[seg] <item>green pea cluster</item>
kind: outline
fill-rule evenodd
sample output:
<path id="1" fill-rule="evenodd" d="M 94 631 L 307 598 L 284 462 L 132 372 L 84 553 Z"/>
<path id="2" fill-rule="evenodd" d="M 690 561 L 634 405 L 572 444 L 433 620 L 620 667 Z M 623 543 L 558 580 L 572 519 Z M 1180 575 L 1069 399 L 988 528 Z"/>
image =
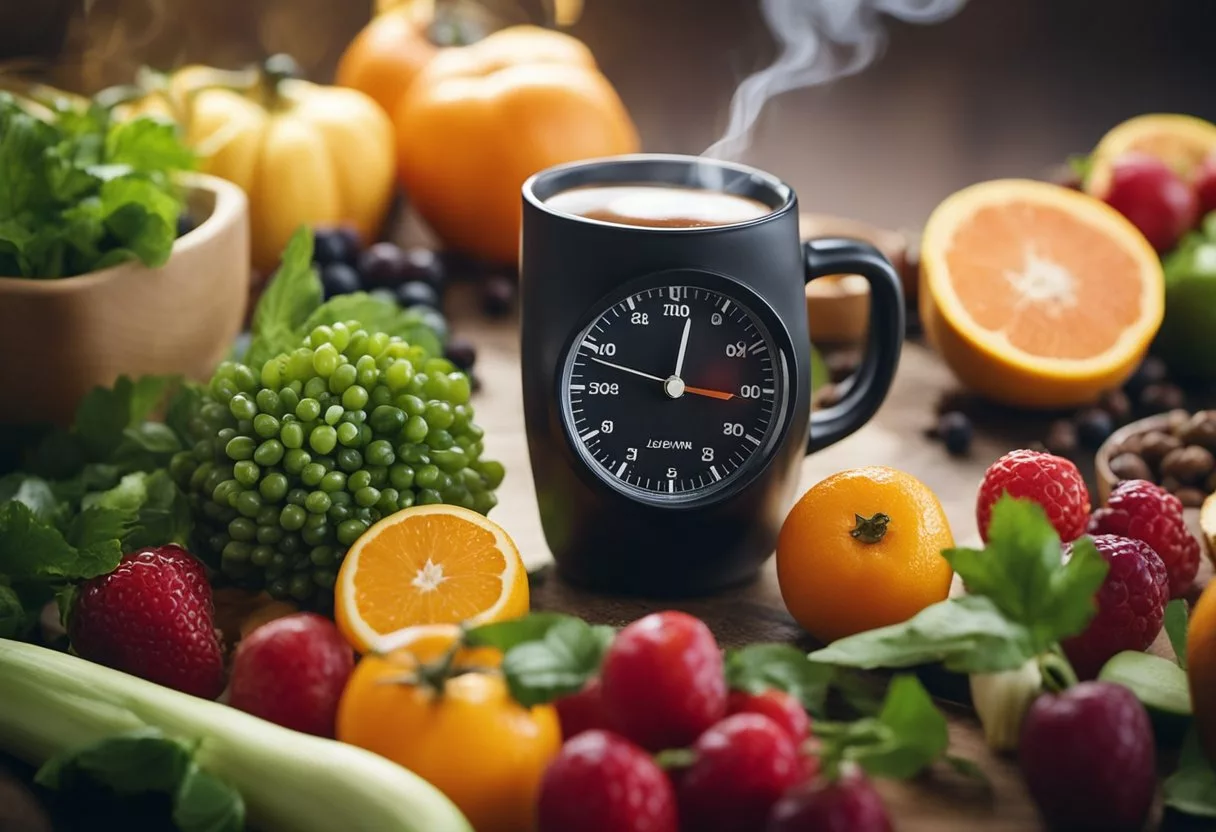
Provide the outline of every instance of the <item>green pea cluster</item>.
<path id="1" fill-rule="evenodd" d="M 189 426 L 198 441 L 171 460 L 170 472 L 189 497 L 200 531 L 199 552 L 236 583 L 322 610 L 332 607 L 332 590 L 343 554 L 373 523 L 399 510 L 418 504 L 451 503 L 485 514 L 497 503 L 495 492 L 505 473 L 501 463 L 481 459 L 483 430 L 472 421 L 469 377 L 444 358 L 428 358 L 423 350 L 392 336 L 364 331 L 356 321 L 316 327 L 300 348 L 267 361 L 259 371 L 235 361 L 221 364 Z"/>

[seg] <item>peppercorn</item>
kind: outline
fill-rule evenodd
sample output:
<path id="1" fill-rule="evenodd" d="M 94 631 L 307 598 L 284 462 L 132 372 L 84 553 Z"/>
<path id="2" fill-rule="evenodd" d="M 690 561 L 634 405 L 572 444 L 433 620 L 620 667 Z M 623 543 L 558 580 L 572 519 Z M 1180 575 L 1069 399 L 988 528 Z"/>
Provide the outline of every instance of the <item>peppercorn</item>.
<path id="1" fill-rule="evenodd" d="M 1183 485 L 1191 485 L 1204 481 L 1213 471 L 1216 461 L 1211 452 L 1199 446 L 1191 445 L 1171 451 L 1162 461 L 1161 466 L 1162 475 L 1172 477 Z"/>
<path id="2" fill-rule="evenodd" d="M 1125 382 L 1124 387 L 1130 397 L 1138 397 L 1142 391 L 1150 385 L 1164 383 L 1167 379 L 1168 371 L 1164 362 L 1156 356 L 1148 356 L 1141 363 L 1129 379 Z"/>
<path id="3" fill-rule="evenodd" d="M 1113 389 L 1102 394 L 1099 399 L 1098 406 L 1109 414 L 1116 424 L 1122 424 L 1130 419 L 1132 411 L 1131 401 L 1122 389 Z"/>
<path id="4" fill-rule="evenodd" d="M 1096 407 L 1081 411 L 1076 418 L 1076 432 L 1081 444 L 1088 448 L 1093 449 L 1097 448 L 1110 436 L 1114 429 L 1114 421 L 1109 413 Z"/>
<path id="5" fill-rule="evenodd" d="M 1182 390 L 1175 385 L 1167 383 L 1154 383 L 1143 388 L 1138 397 L 1139 412 L 1145 415 L 1151 415 L 1165 412 L 1185 406 L 1185 396 Z"/>
<path id="6" fill-rule="evenodd" d="M 1152 469 L 1145 463 L 1143 459 L 1135 454 L 1125 452 L 1114 457 L 1109 463 L 1111 472 L 1120 480 L 1153 480 Z"/>
<path id="7" fill-rule="evenodd" d="M 937 433 L 949 454 L 953 456 L 965 456 L 969 451 L 973 433 L 971 422 L 966 415 L 960 412 L 954 411 L 942 415 L 939 421 Z"/>
<path id="8" fill-rule="evenodd" d="M 1146 463 L 1152 467 L 1159 467 L 1162 461 L 1169 453 L 1182 447 L 1182 441 L 1171 434 L 1162 431 L 1154 430 L 1146 433 L 1141 437 L 1139 453 Z"/>

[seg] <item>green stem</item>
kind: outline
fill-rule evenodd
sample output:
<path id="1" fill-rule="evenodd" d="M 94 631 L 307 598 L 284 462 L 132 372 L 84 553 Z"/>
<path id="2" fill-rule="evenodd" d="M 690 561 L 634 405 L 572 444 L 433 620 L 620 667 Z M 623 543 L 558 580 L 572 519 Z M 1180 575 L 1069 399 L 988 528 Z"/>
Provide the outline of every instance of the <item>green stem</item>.
<path id="1" fill-rule="evenodd" d="M 881 541 L 887 532 L 891 517 L 880 512 L 868 518 L 859 514 L 855 514 L 856 527 L 850 531 L 852 537 L 868 544 L 875 544 Z"/>
<path id="2" fill-rule="evenodd" d="M 259 76 L 259 91 L 263 106 L 268 110 L 278 109 L 283 104 L 279 86 L 285 81 L 302 77 L 302 71 L 297 62 L 290 55 L 279 53 L 269 57 L 263 62 Z"/>
<path id="3" fill-rule="evenodd" d="M 1059 693 L 1078 683 L 1078 679 L 1075 672 L 1066 658 L 1055 649 L 1038 657 L 1038 662 L 1043 681 L 1044 690 L 1054 693 Z"/>

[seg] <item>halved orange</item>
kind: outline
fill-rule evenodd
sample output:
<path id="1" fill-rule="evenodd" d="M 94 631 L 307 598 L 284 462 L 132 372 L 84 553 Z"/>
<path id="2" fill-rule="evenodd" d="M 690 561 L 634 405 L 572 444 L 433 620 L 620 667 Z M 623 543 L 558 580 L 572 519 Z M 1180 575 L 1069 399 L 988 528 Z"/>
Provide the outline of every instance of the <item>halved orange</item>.
<path id="1" fill-rule="evenodd" d="M 1141 233 L 1116 210 L 1085 194 L 1053 184 L 1026 180 L 996 180 L 970 186 L 950 196 L 933 211 L 924 231 L 921 254 L 920 312 L 927 336 L 962 382 L 992 400 L 1017 406 L 1036 408 L 1071 407 L 1091 402 L 1103 391 L 1117 387 L 1134 371 L 1161 324 L 1164 306 L 1164 282 L 1160 261 Z"/>
<path id="2" fill-rule="evenodd" d="M 407 636 L 401 631 L 420 625 L 447 624 L 477 624 L 523 616 L 529 609 L 529 591 L 525 566 L 512 540 L 501 527 L 481 514 L 453 505 L 428 505 L 411 507 L 388 516 L 369 528 L 349 549 L 343 561 L 335 587 L 335 621 L 350 644 L 361 653 L 387 650 Z"/>
<path id="3" fill-rule="evenodd" d="M 1096 195 L 1104 195 L 1109 186 L 1112 163 L 1119 157 L 1130 152 L 1146 153 L 1163 161 L 1184 178 L 1189 178 L 1193 171 L 1216 147 L 1216 125 L 1197 117 L 1181 114 L 1144 114 L 1127 120 L 1115 126 L 1104 135 L 1091 155 L 1089 172 L 1084 181 L 1085 192 Z"/>

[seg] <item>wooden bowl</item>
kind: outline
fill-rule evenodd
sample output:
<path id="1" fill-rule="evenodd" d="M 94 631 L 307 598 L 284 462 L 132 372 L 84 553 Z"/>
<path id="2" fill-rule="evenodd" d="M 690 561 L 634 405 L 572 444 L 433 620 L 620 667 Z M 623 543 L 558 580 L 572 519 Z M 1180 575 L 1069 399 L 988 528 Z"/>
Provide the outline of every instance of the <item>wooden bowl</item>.
<path id="1" fill-rule="evenodd" d="M 1118 429 L 1100 446 L 1095 455 L 1095 478 L 1097 489 L 1098 506 L 1104 505 L 1114 487 L 1119 481 L 1111 469 L 1110 464 L 1128 438 L 1151 431 L 1169 431 L 1170 415 L 1166 412 L 1131 422 Z"/>
<path id="2" fill-rule="evenodd" d="M 820 344 L 852 343 L 864 340 L 868 330 L 870 293 L 866 280 L 856 275 L 837 275 L 817 279 L 806 286 L 808 323 L 813 343 Z M 848 237 L 870 242 L 890 260 L 902 276 L 906 271 L 907 240 L 902 234 L 857 221 L 828 215 L 804 214 L 800 216 L 800 233 L 803 240 L 831 237 Z"/>
<path id="3" fill-rule="evenodd" d="M 0 277 L 0 388 L 7 393 L 0 415 L 0 424 L 69 423 L 81 398 L 95 386 L 112 384 L 119 375 L 180 374 L 192 379 L 206 379 L 228 352 L 240 329 L 247 300 L 250 270 L 248 202 L 241 188 L 205 174 L 189 176 L 188 205 L 199 226 L 178 239 L 166 265 L 152 270 L 135 261 L 84 275 L 52 280 Z"/>

